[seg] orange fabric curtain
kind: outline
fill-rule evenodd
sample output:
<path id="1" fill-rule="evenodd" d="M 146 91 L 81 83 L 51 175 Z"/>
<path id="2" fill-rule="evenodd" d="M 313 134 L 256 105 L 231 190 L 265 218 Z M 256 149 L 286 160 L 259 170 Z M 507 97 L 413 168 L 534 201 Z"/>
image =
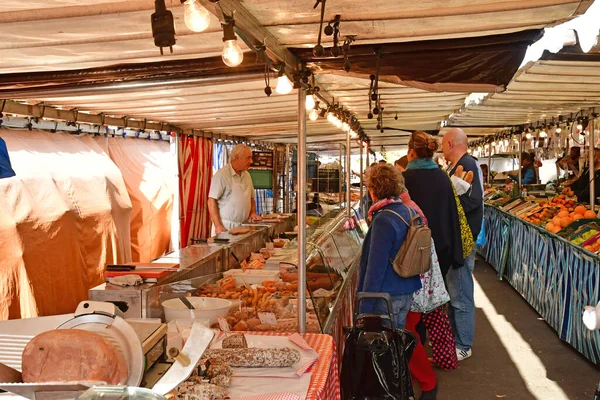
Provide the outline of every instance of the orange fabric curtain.
<path id="1" fill-rule="evenodd" d="M 110 157 L 121 171 L 133 206 L 130 223 L 132 260 L 136 262 L 148 262 L 162 255 L 169 249 L 170 243 L 173 202 L 175 172 L 176 164 L 168 142 L 156 140 L 151 141 L 139 139 L 116 137 L 108 139 L 108 149 Z M 99 140 L 106 141 L 105 137 Z"/>
<path id="2" fill-rule="evenodd" d="M 181 247 L 187 247 L 193 237 L 205 238 L 210 237 L 211 225 L 207 202 L 212 176 L 212 161 L 213 145 L 211 140 L 200 137 L 181 135 L 179 139 L 179 169 L 180 211 L 181 215 L 180 220 Z"/>
<path id="3" fill-rule="evenodd" d="M 55 134 L 41 131 L 1 131 L 0 135 L 5 140 L 16 177 L 0 179 L 0 320 L 11 318 L 24 318 L 73 312 L 79 302 L 88 298 L 88 290 L 103 282 L 103 272 L 105 264 L 131 261 L 131 253 L 129 223 L 132 206 L 121 173 L 99 144 L 90 136 L 76 137 L 62 133 Z"/>

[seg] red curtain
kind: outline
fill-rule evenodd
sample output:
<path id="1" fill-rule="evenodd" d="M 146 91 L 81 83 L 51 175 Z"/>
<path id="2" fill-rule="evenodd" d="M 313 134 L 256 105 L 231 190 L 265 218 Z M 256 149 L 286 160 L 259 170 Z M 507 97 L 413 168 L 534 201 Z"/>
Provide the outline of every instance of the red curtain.
<path id="1" fill-rule="evenodd" d="M 179 159 L 180 221 L 181 247 L 189 246 L 191 238 L 209 238 L 211 230 L 211 225 L 207 202 L 212 176 L 212 159 L 213 145 L 211 140 L 201 137 L 182 135 L 179 139 Z"/>

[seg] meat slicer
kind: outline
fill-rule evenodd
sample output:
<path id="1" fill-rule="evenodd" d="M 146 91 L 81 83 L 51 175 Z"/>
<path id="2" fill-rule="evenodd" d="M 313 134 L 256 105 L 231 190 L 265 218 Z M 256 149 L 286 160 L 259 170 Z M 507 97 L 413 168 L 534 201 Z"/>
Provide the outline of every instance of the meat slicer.
<path id="1" fill-rule="evenodd" d="M 16 320 L 0 321 L 0 362 L 21 372 L 21 359 L 24 348 L 35 335 L 54 329 L 81 329 L 98 333 L 115 345 L 124 356 L 128 364 L 129 374 L 128 386 L 140 386 L 147 364 L 152 363 L 165 351 L 167 325 L 156 322 L 152 323 L 142 322 L 129 322 L 124 319 L 122 314 L 114 304 L 105 302 L 83 301 L 78 306 L 74 313 L 43 317 Z M 76 383 L 0 383 L 0 389 L 34 400 L 46 400 L 73 399 L 98 382 L 78 382 Z"/>

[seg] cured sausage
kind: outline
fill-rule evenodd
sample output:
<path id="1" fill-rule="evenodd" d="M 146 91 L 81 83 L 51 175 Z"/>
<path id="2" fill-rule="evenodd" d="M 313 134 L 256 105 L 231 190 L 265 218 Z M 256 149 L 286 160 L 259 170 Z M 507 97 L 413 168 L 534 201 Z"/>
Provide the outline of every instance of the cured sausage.
<path id="1" fill-rule="evenodd" d="M 208 350 L 204 353 L 204 357 L 219 363 L 224 363 L 234 367 L 288 367 L 300 362 L 300 354 L 297 350 L 289 348 L 248 348 L 246 349 L 212 349 Z"/>

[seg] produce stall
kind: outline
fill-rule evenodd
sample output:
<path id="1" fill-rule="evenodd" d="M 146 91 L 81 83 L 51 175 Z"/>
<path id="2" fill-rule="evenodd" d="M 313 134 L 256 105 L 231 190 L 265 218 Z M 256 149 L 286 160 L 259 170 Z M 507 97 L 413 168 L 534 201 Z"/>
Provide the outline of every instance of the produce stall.
<path id="1" fill-rule="evenodd" d="M 592 212 L 565 199 L 560 196 L 544 203 L 510 198 L 505 204 L 489 201 L 485 208 L 485 224 L 487 245 L 478 251 L 497 271 L 499 279 L 506 279 L 557 332 L 560 338 L 570 344 L 590 360 L 596 363 L 600 362 L 600 334 L 585 329 L 581 318 L 583 307 L 590 304 L 596 304 L 600 299 L 598 288 L 600 284 L 599 228 L 600 220 L 592 218 Z M 578 212 L 559 211 L 566 206 Z M 575 214 L 575 221 L 571 220 L 570 214 Z M 566 226 L 558 228 L 555 223 Z"/>

